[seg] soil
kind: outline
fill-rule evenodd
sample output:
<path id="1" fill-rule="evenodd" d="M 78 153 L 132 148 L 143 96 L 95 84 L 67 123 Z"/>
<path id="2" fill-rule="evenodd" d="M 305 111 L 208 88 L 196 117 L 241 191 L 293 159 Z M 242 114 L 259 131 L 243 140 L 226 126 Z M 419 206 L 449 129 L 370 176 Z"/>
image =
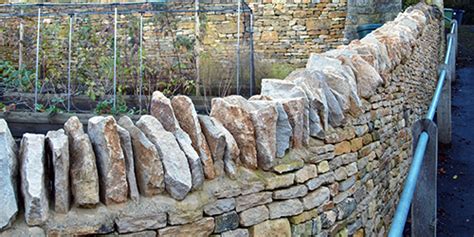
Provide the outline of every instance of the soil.
<path id="1" fill-rule="evenodd" d="M 452 141 L 451 145 L 440 145 L 439 149 L 438 174 L 438 224 L 437 228 L 438 236 L 474 236 L 474 143 L 474 99 L 472 99 L 474 88 L 474 63 L 473 59 L 474 47 L 474 25 L 468 26 L 461 26 L 459 30 L 458 63 L 457 61 L 457 77 L 452 86 L 452 122 L 453 126 Z"/>

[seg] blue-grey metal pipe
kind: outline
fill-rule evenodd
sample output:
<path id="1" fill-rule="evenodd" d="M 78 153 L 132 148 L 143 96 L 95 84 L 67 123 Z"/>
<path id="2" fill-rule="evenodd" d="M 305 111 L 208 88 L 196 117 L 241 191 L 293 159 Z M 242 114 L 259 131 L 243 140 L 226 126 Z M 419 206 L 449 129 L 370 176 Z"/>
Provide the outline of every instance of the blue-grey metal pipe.
<path id="1" fill-rule="evenodd" d="M 388 236 L 391 237 L 402 237 L 404 228 L 414 194 L 418 177 L 420 172 L 429 139 L 429 136 L 426 132 L 422 132 L 417 143 L 410 169 L 406 179 L 404 188 L 402 193 L 392 222 Z M 447 68 L 445 67 L 441 69 L 436 89 L 426 116 L 426 119 L 433 120 L 440 97 L 447 75 Z M 447 66 L 455 61 L 451 62 L 451 53 L 454 46 L 453 37 L 450 37 L 448 41 L 447 48 L 444 61 Z M 457 23 L 454 19 L 451 23 L 451 31 L 452 33 L 456 32 Z"/>
<path id="2" fill-rule="evenodd" d="M 415 191 L 417 181 L 421 168 L 423 160 L 424 154 L 426 150 L 429 139 L 428 133 L 424 132 L 420 134 L 420 138 L 418 141 L 414 155 L 407 178 L 406 177 L 405 185 L 398 204 L 389 234 L 387 235 L 390 237 L 398 237 L 402 236 L 406 220 L 411 206 L 411 202 Z"/>
<path id="3" fill-rule="evenodd" d="M 438 104 L 442 89 L 443 88 L 445 79 L 447 75 L 447 72 L 445 68 L 444 67 L 441 71 L 437 86 L 428 111 L 426 117 L 428 119 L 433 120 Z"/>

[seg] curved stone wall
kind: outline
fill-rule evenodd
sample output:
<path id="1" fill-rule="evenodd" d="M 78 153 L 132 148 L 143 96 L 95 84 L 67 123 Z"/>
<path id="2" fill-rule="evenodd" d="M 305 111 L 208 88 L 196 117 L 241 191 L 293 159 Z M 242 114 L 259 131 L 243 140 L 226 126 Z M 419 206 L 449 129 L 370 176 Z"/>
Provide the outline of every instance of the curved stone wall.
<path id="1" fill-rule="evenodd" d="M 49 131 L 47 135 L 25 134 L 18 149 L 4 120 L 0 120 L 0 200 L 2 204 L 0 215 L 1 235 L 11 236 L 34 235 L 58 236 L 95 234 L 145 236 L 374 236 L 386 233 L 411 159 L 411 124 L 425 113 L 435 86 L 441 38 L 441 13 L 435 8 L 420 4 L 411 8 L 363 39 L 321 54 L 312 54 L 305 68 L 294 71 L 285 80 L 267 79 L 262 81 L 262 93 L 249 99 L 237 96 L 213 99 L 210 116 L 197 114 L 190 99 L 185 96 L 176 96 L 170 100 L 157 91 L 153 94 L 151 114 L 143 116 L 135 124 L 126 116 L 119 118 L 98 116 L 90 119 L 86 132 L 76 117 L 71 117 L 60 131 Z"/>

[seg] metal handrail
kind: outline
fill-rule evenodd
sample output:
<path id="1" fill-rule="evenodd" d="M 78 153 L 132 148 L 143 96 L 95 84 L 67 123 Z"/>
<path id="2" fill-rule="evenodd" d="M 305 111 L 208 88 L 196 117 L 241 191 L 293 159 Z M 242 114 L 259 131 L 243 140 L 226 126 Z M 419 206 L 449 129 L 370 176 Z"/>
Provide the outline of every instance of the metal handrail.
<path id="1" fill-rule="evenodd" d="M 415 191 L 416 185 L 420 172 L 423 161 L 423 158 L 425 154 L 429 140 L 429 134 L 424 130 L 420 135 L 413 158 L 411 166 L 405 182 L 405 186 L 401 195 L 400 200 L 395 213 L 388 236 L 391 237 L 398 237 L 402 236 L 405 225 Z M 447 67 L 442 67 L 439 73 L 439 77 L 437 86 L 428 111 L 425 118 L 432 121 L 434 117 L 445 81 L 447 76 Z M 455 63 L 453 56 L 452 51 L 454 46 L 455 40 L 453 37 L 449 37 L 444 62 L 444 64 Z M 456 20 L 451 20 L 451 28 L 450 33 L 453 34 L 457 31 L 458 24 Z"/>

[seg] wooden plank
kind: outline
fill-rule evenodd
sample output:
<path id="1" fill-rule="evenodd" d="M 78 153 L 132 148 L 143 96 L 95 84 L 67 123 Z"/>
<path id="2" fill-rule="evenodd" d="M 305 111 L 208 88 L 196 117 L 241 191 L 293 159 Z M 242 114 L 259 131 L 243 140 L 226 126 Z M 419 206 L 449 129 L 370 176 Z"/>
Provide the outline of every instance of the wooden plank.
<path id="1" fill-rule="evenodd" d="M 63 113 L 52 115 L 45 113 L 23 112 L 4 112 L 0 113 L 0 117 L 6 120 L 12 133 L 13 137 L 21 137 L 25 133 L 36 133 L 45 134 L 49 131 L 58 129 L 63 128 L 64 123 L 72 116 L 77 116 L 83 125 L 85 130 L 87 129 L 87 124 L 89 119 L 98 115 L 92 114 L 79 114 Z M 141 117 L 137 115 L 130 116 L 132 121 L 136 121 Z M 122 115 L 118 116 L 113 116 L 118 120 Z"/>

